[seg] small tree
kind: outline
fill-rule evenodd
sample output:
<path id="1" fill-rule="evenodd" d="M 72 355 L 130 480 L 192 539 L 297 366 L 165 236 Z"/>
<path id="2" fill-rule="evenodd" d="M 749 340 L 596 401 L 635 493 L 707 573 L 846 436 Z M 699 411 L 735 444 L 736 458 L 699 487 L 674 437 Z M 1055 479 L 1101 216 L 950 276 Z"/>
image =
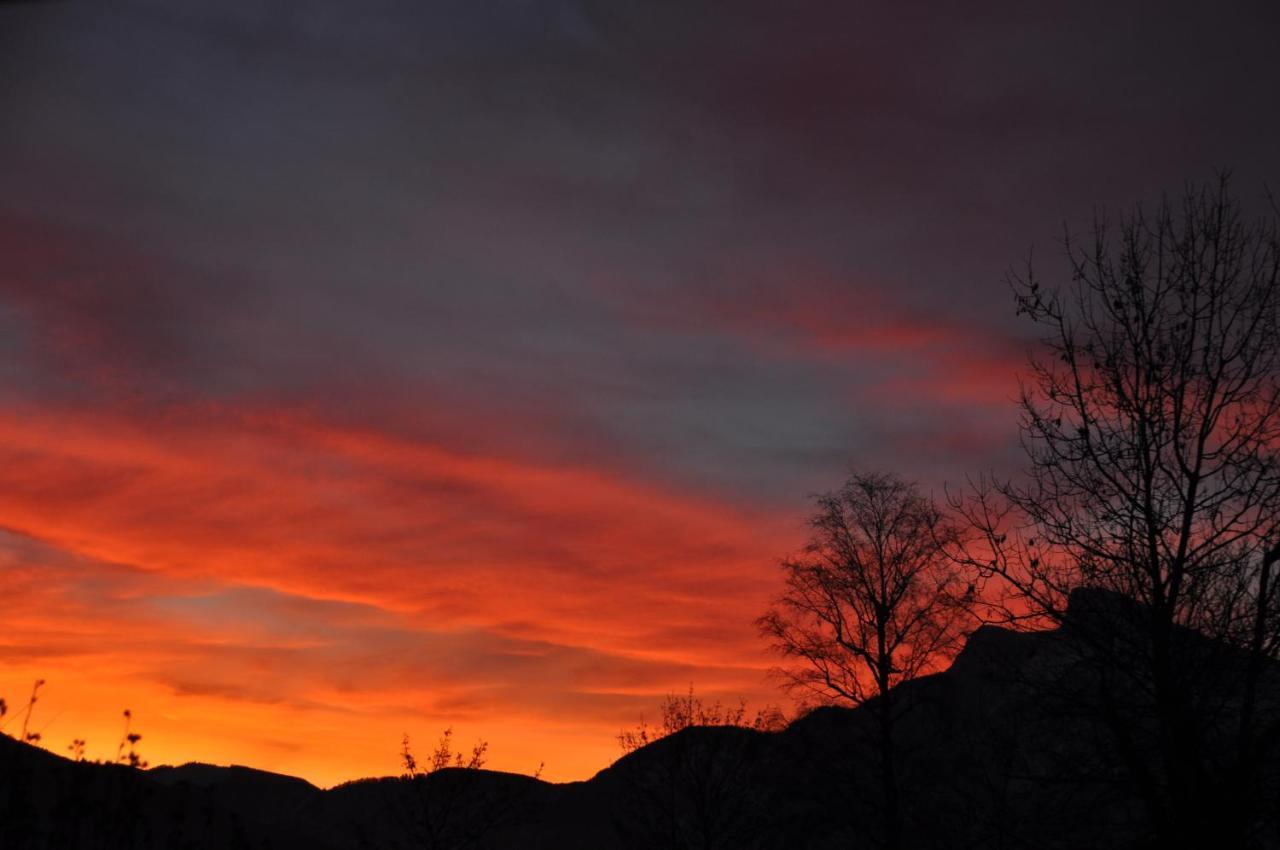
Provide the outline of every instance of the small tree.
<path id="1" fill-rule="evenodd" d="M 459 850 L 477 846 L 486 834 L 498 821 L 498 804 L 468 782 L 463 774 L 483 769 L 488 748 L 487 741 L 478 741 L 468 755 L 453 749 L 452 728 L 445 728 L 425 763 L 421 764 L 413 753 L 408 734 L 403 735 L 401 753 L 402 779 L 409 784 L 411 810 L 405 819 L 414 845 L 429 850 Z"/>
<path id="2" fill-rule="evenodd" d="M 782 562 L 787 588 L 757 625 L 781 655 L 795 663 L 779 670 L 790 688 L 818 698 L 857 706 L 875 700 L 886 847 L 899 848 L 902 828 L 894 753 L 895 685 L 918 676 L 954 650 L 962 625 L 957 604 L 958 577 L 941 547 L 955 535 L 936 505 L 913 485 L 891 474 L 854 472 L 841 489 L 816 497 L 817 508 L 810 520 L 811 538 L 801 554 Z"/>
<path id="3" fill-rule="evenodd" d="M 642 720 L 638 727 L 618 733 L 618 743 L 626 755 L 646 751 L 620 763 L 612 774 L 623 782 L 623 793 L 618 795 L 613 823 L 625 846 L 657 850 L 746 850 L 767 846 L 768 813 L 770 809 L 758 778 L 761 733 L 784 728 L 787 720 L 779 708 L 767 706 L 750 713 L 743 699 L 735 705 L 704 701 L 691 686 L 686 695 L 667 694 L 660 707 L 661 721 L 652 727 Z"/>
<path id="4" fill-rule="evenodd" d="M 651 743 L 691 727 L 733 727 L 765 732 L 779 731 L 787 725 L 787 718 L 780 708 L 770 705 L 749 713 L 746 701 L 741 699 L 736 705 L 726 705 L 718 700 L 710 704 L 695 693 L 691 685 L 686 695 L 668 694 L 660 705 L 661 721 L 652 727 L 643 718 L 637 727 L 619 732 L 617 739 L 624 753 L 631 753 Z"/>
<path id="5" fill-rule="evenodd" d="M 409 736 L 406 732 L 402 739 L 401 760 L 405 779 L 414 779 L 449 767 L 476 770 L 483 768 L 488 748 L 488 742 L 481 740 L 474 745 L 469 756 L 465 756 L 461 751 L 454 751 L 452 745 L 452 728 L 446 728 L 442 733 L 425 767 L 420 766 L 411 749 Z"/>

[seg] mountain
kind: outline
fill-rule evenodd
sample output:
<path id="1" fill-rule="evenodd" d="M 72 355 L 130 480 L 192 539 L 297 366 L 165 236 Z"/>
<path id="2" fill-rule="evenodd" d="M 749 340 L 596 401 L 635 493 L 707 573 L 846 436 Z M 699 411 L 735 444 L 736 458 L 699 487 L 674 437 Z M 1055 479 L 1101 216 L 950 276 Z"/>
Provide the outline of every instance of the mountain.
<path id="1" fill-rule="evenodd" d="M 732 727 L 692 727 L 628 754 L 586 782 L 555 784 L 495 771 L 448 769 L 411 781 L 393 778 L 361 780 L 323 791 L 300 779 L 244 768 L 193 764 L 139 771 L 112 765 L 77 763 L 0 736 L 0 850 L 12 848 L 399 848 L 590 848 L 822 848 L 876 846 L 880 806 L 873 702 L 858 709 L 820 707 L 773 734 Z M 1141 787 L 1132 772 L 1151 743 L 1140 682 L 1119 675 L 1142 612 L 1110 594 L 1087 590 L 1074 595 L 1062 628 L 1022 633 L 988 626 L 975 630 L 949 670 L 900 685 L 892 694 L 898 715 L 896 740 L 906 848 L 1128 848 L 1142 846 L 1148 827 Z M 1258 847 L 1280 846 L 1275 817 L 1280 799 L 1275 753 L 1268 751 L 1255 793 L 1262 806 L 1254 832 Z M 1197 633 L 1184 634 L 1185 652 L 1220 679 L 1241 660 Z M 1230 698 L 1220 699 L 1226 711 L 1204 716 L 1210 742 L 1215 722 L 1231 726 Z M 1126 742 L 1103 720 L 1109 710 L 1128 718 Z M 1279 674 L 1272 668 L 1266 685 L 1276 694 Z M 1134 748 L 1125 759 L 1118 745 Z"/>
<path id="2" fill-rule="evenodd" d="M 145 773 L 148 778 L 164 786 L 180 789 L 190 789 L 215 809 L 233 811 L 252 822 L 265 823 L 277 820 L 284 814 L 296 812 L 320 794 L 320 790 L 306 780 L 240 766 L 222 767 L 198 763 L 189 763 L 178 767 L 164 766 L 153 768 Z"/>

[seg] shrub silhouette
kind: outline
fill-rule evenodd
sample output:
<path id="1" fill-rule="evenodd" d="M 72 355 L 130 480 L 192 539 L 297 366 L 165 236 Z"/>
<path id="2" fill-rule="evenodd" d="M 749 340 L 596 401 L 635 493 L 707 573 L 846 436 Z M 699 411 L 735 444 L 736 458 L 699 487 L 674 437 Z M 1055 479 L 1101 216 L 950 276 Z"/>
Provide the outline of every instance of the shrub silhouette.
<path id="1" fill-rule="evenodd" d="M 402 738 L 400 790 L 407 791 L 392 802 L 393 816 L 404 833 L 408 835 L 407 846 L 429 850 L 466 850 L 480 846 L 491 832 L 509 822 L 522 800 L 519 792 L 476 780 L 487 759 L 488 743 L 480 739 L 468 752 L 453 749 L 452 728 L 446 728 L 441 734 L 435 747 L 423 763 L 414 755 L 408 734 Z"/>
<path id="2" fill-rule="evenodd" d="M 660 705 L 660 722 L 652 727 L 643 720 L 637 727 L 619 733 L 617 739 L 622 751 L 633 758 L 621 760 L 613 771 L 622 780 L 613 815 L 614 829 L 627 847 L 678 850 L 707 850 L 760 847 L 773 824 L 768 817 L 768 801 L 757 774 L 760 733 L 781 730 L 787 722 L 781 710 L 770 705 L 750 713 L 744 700 L 733 706 L 702 700 L 691 687 L 685 695 L 668 694 Z"/>

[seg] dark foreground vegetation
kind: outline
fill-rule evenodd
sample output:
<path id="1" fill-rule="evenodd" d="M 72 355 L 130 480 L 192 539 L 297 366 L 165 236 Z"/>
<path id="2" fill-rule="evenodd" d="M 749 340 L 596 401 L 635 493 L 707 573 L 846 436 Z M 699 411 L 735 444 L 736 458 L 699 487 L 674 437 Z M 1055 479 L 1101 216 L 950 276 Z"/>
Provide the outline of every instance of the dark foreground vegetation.
<path id="1" fill-rule="evenodd" d="M 69 760 L 0 736 L 0 846 L 7 848 L 782 848 L 876 847 L 884 804 L 875 748 L 880 720 L 874 701 L 856 709 L 824 706 L 771 733 L 741 726 L 692 727 L 643 745 L 587 782 L 552 784 L 529 777 L 464 767 L 442 768 L 420 776 L 362 780 L 323 791 L 301 780 L 243 768 L 190 765 L 144 770 Z M 1110 592 L 1081 590 L 1072 596 L 1062 627 L 1026 633 L 986 625 L 973 633 L 950 669 L 897 686 L 897 769 L 902 846 L 917 848 L 1138 848 L 1151 834 L 1140 785 L 1130 774 L 1131 754 L 1118 751 L 1109 712 L 1140 713 L 1144 698 L 1105 677 L 1115 658 L 1098 659 L 1102 647 L 1123 644 L 1126 631 L 1142 629 L 1149 612 Z M 1262 768 L 1249 788 L 1248 846 L 1280 846 L 1280 750 L 1274 739 L 1254 756 Z M 1248 661 L 1195 632 L 1180 631 L 1179 650 L 1223 670 Z M 1280 696 L 1280 667 L 1272 664 L 1263 675 L 1268 707 Z M 1236 719 L 1227 710 L 1206 734 L 1230 740 Z M 1138 729 L 1131 742 L 1155 759 L 1160 742 Z"/>

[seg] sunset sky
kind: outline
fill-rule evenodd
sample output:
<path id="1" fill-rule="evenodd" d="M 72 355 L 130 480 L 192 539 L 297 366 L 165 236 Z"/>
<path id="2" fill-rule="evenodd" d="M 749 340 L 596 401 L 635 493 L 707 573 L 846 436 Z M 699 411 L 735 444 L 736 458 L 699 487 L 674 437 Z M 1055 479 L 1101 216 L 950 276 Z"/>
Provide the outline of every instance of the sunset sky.
<path id="1" fill-rule="evenodd" d="M 441 729 L 490 741 L 490 767 L 585 779 L 620 754 L 614 735 L 690 684 L 710 699 L 782 702 L 752 623 L 780 584 L 777 560 L 802 543 L 809 494 L 838 485 L 850 463 L 900 472 L 939 494 L 945 481 L 1016 463 L 1016 375 L 1028 342 L 1002 275 L 1031 250 L 1052 278 L 1063 224 L 1087 225 L 1095 203 L 1121 207 L 1231 168 L 1246 203 L 1280 184 L 1275 4 L 1117 3 L 1025 4 L 684 3 L 497 0 L 493 2 L 136 0 L 0 4 L 0 696 L 20 707 L 35 677 L 48 680 L 31 724 L 53 751 L 85 737 L 90 757 L 112 757 L 129 707 L 149 761 L 253 764 L 326 784 L 395 771 L 402 732 L 428 750 Z"/>

